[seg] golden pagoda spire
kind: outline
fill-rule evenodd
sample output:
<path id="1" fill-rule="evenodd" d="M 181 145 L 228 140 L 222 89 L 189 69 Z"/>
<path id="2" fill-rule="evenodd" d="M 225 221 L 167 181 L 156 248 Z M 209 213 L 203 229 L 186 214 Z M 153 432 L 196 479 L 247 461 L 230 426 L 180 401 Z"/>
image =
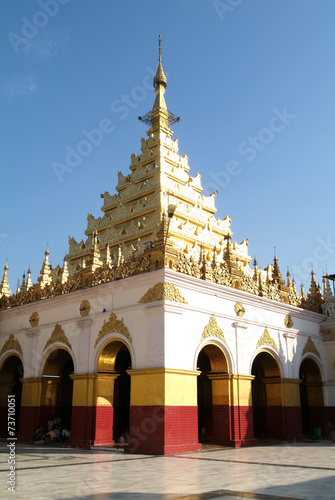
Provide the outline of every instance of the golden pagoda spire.
<path id="1" fill-rule="evenodd" d="M 308 295 L 307 295 L 305 308 L 311 311 L 322 313 L 322 307 L 323 300 L 320 288 L 316 283 L 314 270 L 312 268 L 311 275 L 311 284 L 310 286 Z"/>
<path id="2" fill-rule="evenodd" d="M 49 252 L 48 248 L 47 246 L 45 253 L 45 258 L 40 272 L 41 276 L 38 279 L 41 289 L 42 289 L 47 285 L 52 284 L 51 267 L 48 260 Z"/>
<path id="3" fill-rule="evenodd" d="M 64 257 L 62 269 L 61 274 L 61 283 L 63 284 L 67 282 L 69 273 L 68 270 L 68 263 L 66 257 Z"/>
<path id="4" fill-rule="evenodd" d="M 285 283 L 283 279 L 282 278 L 282 274 L 281 274 L 278 262 L 278 259 L 275 251 L 274 258 L 273 268 L 272 275 L 272 281 L 273 283 L 277 283 L 279 285 L 284 285 Z"/>
<path id="5" fill-rule="evenodd" d="M 21 288 L 21 292 L 26 292 L 27 290 L 26 282 L 26 278 L 25 271 L 23 274 Z"/>
<path id="6" fill-rule="evenodd" d="M 4 296 L 8 297 L 11 293 L 11 290 L 9 290 L 8 277 L 7 273 L 8 269 L 7 260 L 6 263 L 4 267 L 4 272 L 2 280 L 0 287 L 0 298 Z"/>
<path id="7" fill-rule="evenodd" d="M 31 278 L 31 272 L 30 265 L 27 272 L 26 291 L 27 289 L 27 291 L 33 286 Z"/>

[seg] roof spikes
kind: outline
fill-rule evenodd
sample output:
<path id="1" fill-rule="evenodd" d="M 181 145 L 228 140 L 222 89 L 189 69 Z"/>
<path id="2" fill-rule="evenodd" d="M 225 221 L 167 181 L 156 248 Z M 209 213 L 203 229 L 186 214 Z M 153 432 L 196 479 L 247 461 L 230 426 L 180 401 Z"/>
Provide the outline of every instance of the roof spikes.
<path id="1" fill-rule="evenodd" d="M 6 258 L 6 263 L 4 267 L 4 272 L 2 281 L 0 287 L 0 298 L 4 296 L 8 297 L 11 293 L 11 290 L 9 290 L 8 277 L 7 273 L 8 269 L 7 259 Z"/>

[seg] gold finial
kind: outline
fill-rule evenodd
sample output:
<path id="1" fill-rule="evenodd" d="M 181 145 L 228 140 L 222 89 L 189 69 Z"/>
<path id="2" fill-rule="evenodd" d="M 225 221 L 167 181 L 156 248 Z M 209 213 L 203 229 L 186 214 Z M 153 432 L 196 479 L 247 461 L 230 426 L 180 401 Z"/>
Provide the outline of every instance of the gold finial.
<path id="1" fill-rule="evenodd" d="M 167 80 L 165 75 L 163 69 L 161 62 L 161 35 L 159 35 L 159 61 L 154 79 L 153 80 L 153 84 L 155 89 L 158 89 L 159 85 L 162 85 L 165 89 L 167 85 Z"/>

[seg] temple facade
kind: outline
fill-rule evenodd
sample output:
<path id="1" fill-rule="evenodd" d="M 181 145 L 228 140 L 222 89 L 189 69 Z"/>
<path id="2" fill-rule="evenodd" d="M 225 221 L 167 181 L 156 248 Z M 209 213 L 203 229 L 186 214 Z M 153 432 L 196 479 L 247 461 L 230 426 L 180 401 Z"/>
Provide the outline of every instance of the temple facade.
<path id="1" fill-rule="evenodd" d="M 317 428 L 325 433 L 327 421 L 335 422 L 335 302 L 328 275 L 324 278 L 323 296 L 312 271 L 310 291 L 298 293 L 289 273 L 283 280 L 277 257 L 263 270 L 248 256 L 248 238 L 239 244 L 233 241 L 230 217 L 216 218 L 215 193 L 204 196 L 200 174 L 189 176 L 188 155 L 180 156 L 171 128 L 178 120 L 167 108 L 164 96 L 167 84 L 159 53 L 159 62 L 154 80 L 155 98 L 153 109 L 140 119 L 149 126 L 146 139 L 141 139 L 141 153 L 131 156 L 130 174 L 119 173 L 115 194 L 103 193 L 102 216 L 88 215 L 85 236 L 79 243 L 72 237 L 62 266 L 51 269 L 47 248 L 38 283 L 32 284 L 30 269 L 14 295 L 9 290 L 6 262 L 0 290 L 0 402 L 1 422 L 6 422 L 8 395 L 15 395 L 17 437 L 20 442 L 32 442 L 38 424 L 45 425 L 48 417 L 56 415 L 71 428 L 71 446 L 111 446 L 116 442 L 126 442 L 128 452 L 162 454 L 199 450 L 206 443 L 239 447 L 257 444 L 260 439 L 294 440 L 313 434 Z M 6 425 L 0 431 L 6 436 Z"/>

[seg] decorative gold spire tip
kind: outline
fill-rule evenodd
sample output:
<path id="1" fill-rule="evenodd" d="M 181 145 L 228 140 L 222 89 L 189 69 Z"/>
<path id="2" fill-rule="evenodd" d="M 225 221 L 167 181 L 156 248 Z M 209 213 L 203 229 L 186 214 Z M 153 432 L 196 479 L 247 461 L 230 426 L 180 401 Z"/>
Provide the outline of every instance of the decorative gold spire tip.
<path id="1" fill-rule="evenodd" d="M 161 62 L 161 35 L 159 35 L 159 62 L 157 68 L 156 73 L 153 80 L 153 85 L 156 90 L 160 84 L 161 85 L 165 88 L 166 88 L 167 84 L 167 80 L 165 75 L 163 69 Z"/>

